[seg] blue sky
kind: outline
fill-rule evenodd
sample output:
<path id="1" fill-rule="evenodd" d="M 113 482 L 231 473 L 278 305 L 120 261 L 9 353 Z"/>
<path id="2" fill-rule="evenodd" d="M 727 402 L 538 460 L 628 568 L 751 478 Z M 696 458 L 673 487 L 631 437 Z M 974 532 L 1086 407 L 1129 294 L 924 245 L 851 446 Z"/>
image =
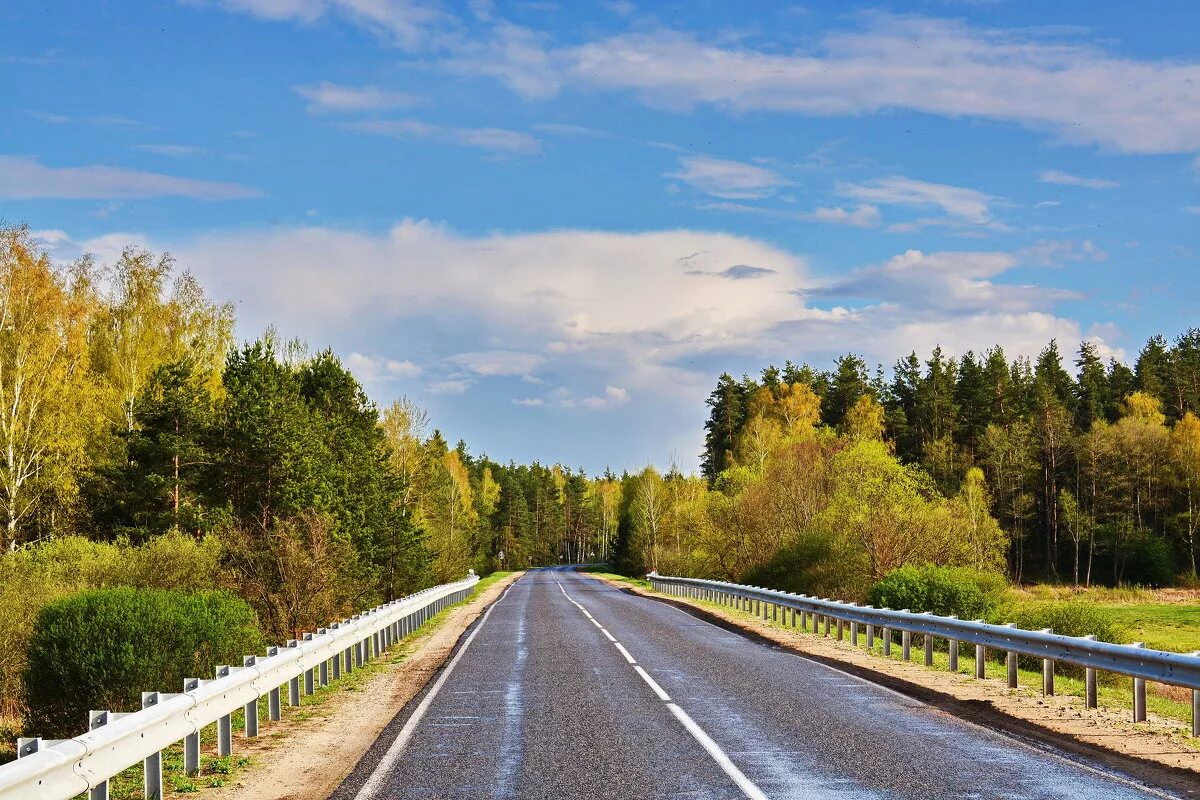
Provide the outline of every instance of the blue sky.
<path id="1" fill-rule="evenodd" d="M 886 365 L 913 349 L 978 350 L 999 342 L 1012 354 L 1034 352 L 1053 336 L 1069 351 L 1088 337 L 1117 357 L 1132 358 L 1148 335 L 1200 324 L 1196 269 L 1200 248 L 1200 3 L 1136 2 L 687 3 L 401 0 L 87 1 L 5 5 L 0 11 L 0 218 L 30 224 L 61 260 L 89 251 L 106 260 L 128 242 L 170 251 L 218 297 L 237 302 L 242 336 L 255 336 L 266 324 L 342 354 L 381 404 L 406 394 L 428 408 L 437 426 L 497 459 L 558 461 L 597 470 L 671 461 L 693 469 L 702 438 L 703 400 L 720 371 L 739 373 L 788 358 L 823 366 L 849 350 Z"/>

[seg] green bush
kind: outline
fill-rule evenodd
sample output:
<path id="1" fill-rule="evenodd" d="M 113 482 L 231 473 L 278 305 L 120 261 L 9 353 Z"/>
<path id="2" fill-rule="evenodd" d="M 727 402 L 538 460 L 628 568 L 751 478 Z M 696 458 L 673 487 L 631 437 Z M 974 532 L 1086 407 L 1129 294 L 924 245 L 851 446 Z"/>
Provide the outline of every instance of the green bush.
<path id="1" fill-rule="evenodd" d="M 225 592 L 186 592 L 167 590 L 121 588 L 89 590 L 50 603 L 39 612 L 29 647 L 24 678 L 27 732 L 46 737 L 73 736 L 85 729 L 88 709 L 138 710 L 142 691 L 181 691 L 184 677 L 211 677 L 216 664 L 240 664 L 242 655 L 259 651 L 263 640 L 254 612 L 244 601 Z"/>
<path id="2" fill-rule="evenodd" d="M 908 609 L 915 612 L 931 612 L 942 616 L 956 615 L 964 619 L 984 618 L 1001 602 L 1007 590 L 1007 583 L 1002 575 L 965 568 L 907 565 L 894 570 L 873 586 L 869 593 L 869 602 L 874 606 L 896 609 Z"/>
<path id="3" fill-rule="evenodd" d="M 1096 605 L 1071 601 L 1048 601 L 1004 604 L 994 611 L 988 620 L 997 624 L 1013 623 L 1019 628 L 1030 630 L 1052 629 L 1054 633 L 1069 636 L 1095 635 L 1100 641 L 1119 642 L 1124 640 L 1123 631 L 1109 611 Z M 1041 669 L 1041 660 L 1033 657 L 1021 656 L 1018 663 L 1021 668 L 1036 671 Z M 1058 663 L 1055 670 L 1059 674 L 1081 677 L 1084 669 Z M 1003 660 L 1005 656 L 1002 651 L 993 651 L 993 659 Z"/>

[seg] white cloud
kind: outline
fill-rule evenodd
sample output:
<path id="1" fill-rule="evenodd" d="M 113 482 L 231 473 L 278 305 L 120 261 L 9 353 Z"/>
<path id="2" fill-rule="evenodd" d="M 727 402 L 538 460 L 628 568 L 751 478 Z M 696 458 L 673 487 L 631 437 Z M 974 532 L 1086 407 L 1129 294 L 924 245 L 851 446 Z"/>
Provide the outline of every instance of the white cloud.
<path id="1" fill-rule="evenodd" d="M 580 401 L 580 405 L 589 410 L 600 410 L 620 406 L 629 402 L 629 392 L 623 388 L 607 384 L 603 396 L 589 396 Z"/>
<path id="2" fill-rule="evenodd" d="M 542 398 L 519 398 L 512 401 L 515 405 L 527 407 L 540 407 L 544 406 L 545 402 Z"/>
<path id="3" fill-rule="evenodd" d="M 545 360 L 544 356 L 533 353 L 500 350 L 492 351 L 462 353 L 446 359 L 463 367 L 475 374 L 483 376 L 531 376 L 534 372 Z"/>
<path id="4" fill-rule="evenodd" d="M 426 388 L 433 394 L 462 394 L 470 387 L 471 381 L 463 379 L 452 379 L 431 382 Z"/>
<path id="5" fill-rule="evenodd" d="M 877 207 L 869 205 L 861 205 L 851 211 L 842 207 L 828 208 L 822 207 L 814 210 L 811 214 L 811 218 L 817 221 L 850 225 L 856 227 L 872 227 L 878 224 L 880 220 L 880 214 Z"/>
<path id="6" fill-rule="evenodd" d="M 941 184 L 931 183 L 900 176 L 893 176 L 866 181 L 859 184 L 847 183 L 839 184 L 838 191 L 842 195 L 874 203 L 922 208 L 936 207 L 953 217 L 972 224 L 985 224 L 991 221 L 991 204 L 997 199 L 987 194 L 973 189 Z"/>
<path id="7" fill-rule="evenodd" d="M 665 30 L 625 34 L 573 46 L 547 49 L 528 39 L 520 81 L 509 78 L 508 49 L 496 45 L 456 56 L 456 69 L 494 75 L 528 96 L 546 96 L 564 85 L 636 92 L 646 103 L 681 109 L 704 103 L 738 112 L 765 110 L 822 116 L 853 115 L 897 108 L 953 117 L 971 117 L 1017 122 L 1035 129 L 1049 129 L 1065 141 L 1103 145 L 1132 153 L 1194 152 L 1200 144 L 1200 63 L 1126 58 L 1090 45 L 1045 41 L 1028 33 L 971 27 L 956 20 L 866 14 L 863 28 L 827 35 L 813 52 L 767 52 L 715 42 Z M 530 75 L 534 63 L 541 73 Z"/>
<path id="8" fill-rule="evenodd" d="M 453 23 L 437 2 L 422 0 L 213 0 L 219 5 L 231 11 L 246 13 L 261 19 L 277 21 L 290 21 L 305 24 L 312 23 L 327 15 L 336 15 L 380 35 L 393 44 L 408 49 L 418 49 L 428 45 L 431 32 Z"/>
<path id="9" fill-rule="evenodd" d="M 378 383 L 416 377 L 420 375 L 422 370 L 410 360 L 400 360 L 384 357 L 373 357 L 356 352 L 352 352 L 346 359 L 346 366 L 365 383 Z"/>
<path id="10" fill-rule="evenodd" d="M 933 310 L 944 318 L 955 316 L 1039 311 L 1058 301 L 1080 299 L 1079 293 L 1034 285 L 1000 284 L 993 279 L 1019 266 L 1024 260 L 1020 254 L 997 252 L 946 252 L 924 253 L 918 250 L 910 250 L 878 264 L 856 270 L 815 293 L 827 296 L 865 298 L 897 304 L 916 315 Z"/>
<path id="11" fill-rule="evenodd" d="M 1109 179 L 1081 177 L 1058 170 L 1044 170 L 1037 175 L 1040 182 L 1094 189 L 1106 189 L 1119 187 L 1119 183 Z"/>
<path id="12" fill-rule="evenodd" d="M 140 144 L 134 146 L 134 149 L 143 152 L 171 157 L 184 157 L 188 156 L 201 155 L 205 153 L 205 149 L 201 147 L 191 145 L 169 144 Z"/>
<path id="13" fill-rule="evenodd" d="M 350 86 L 324 81 L 316 84 L 293 87 L 293 91 L 310 101 L 307 110 L 311 114 L 334 113 L 347 113 L 384 110 L 411 107 L 422 102 L 423 98 L 407 93 L 385 90 L 375 86 Z"/>
<path id="14" fill-rule="evenodd" d="M 860 205 L 852 209 L 840 207 L 819 207 L 810 212 L 804 212 L 727 202 L 713 202 L 698 206 L 704 210 L 751 214 L 804 221 L 847 225 L 864 228 L 873 227 L 879 224 L 880 218 L 879 208 L 871 205 Z"/>
<path id="15" fill-rule="evenodd" d="M 208 201 L 258 197 L 262 193 L 244 185 L 186 178 L 162 174 L 101 165 L 56 168 L 43 165 L 36 159 L 22 156 L 0 156 L 0 198 L 20 200 L 33 199 L 125 199 L 176 196 Z"/>
<path id="16" fill-rule="evenodd" d="M 364 133 L 386 136 L 399 139 L 416 138 L 451 141 L 461 145 L 478 148 L 494 153 L 518 155 L 532 155 L 541 152 L 541 142 L 527 133 L 497 128 L 467 128 L 443 127 L 416 120 L 368 120 L 345 124 L 346 128 Z"/>
<path id="17" fill-rule="evenodd" d="M 786 179 L 769 169 L 747 163 L 704 156 L 692 156 L 680 158 L 680 170 L 666 175 L 685 182 L 702 192 L 721 198 L 732 199 L 750 199 L 767 197 L 774 193 L 776 189 L 789 183 Z"/>

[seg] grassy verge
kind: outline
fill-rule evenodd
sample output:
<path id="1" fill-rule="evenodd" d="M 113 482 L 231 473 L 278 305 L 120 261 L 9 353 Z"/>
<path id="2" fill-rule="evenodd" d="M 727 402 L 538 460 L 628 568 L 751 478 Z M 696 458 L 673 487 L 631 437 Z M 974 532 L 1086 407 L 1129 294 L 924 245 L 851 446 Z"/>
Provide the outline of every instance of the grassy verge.
<path id="1" fill-rule="evenodd" d="M 307 720 L 324 717 L 331 712 L 327 705 L 341 692 L 362 691 L 366 683 L 378 674 L 404 662 L 412 650 L 443 623 L 451 610 L 473 599 L 488 588 L 512 573 L 496 572 L 480 580 L 467 600 L 443 610 L 410 635 L 382 655 L 334 681 L 331 676 L 328 686 L 316 686 L 313 695 L 302 695 L 300 705 L 295 707 L 287 706 L 286 687 L 283 692 L 282 720 L 276 723 L 268 720 L 267 697 L 259 699 L 260 739 L 281 740 Z M 253 763 L 253 759 L 238 754 L 239 746 L 248 741 L 244 735 L 245 712 L 240 710 L 231 715 L 234 734 L 232 756 L 218 757 L 216 751 L 216 725 L 210 725 L 201 731 L 201 773 L 196 776 L 187 776 L 184 771 L 182 742 L 162 751 L 164 792 L 167 796 L 197 793 L 205 789 L 223 787 Z M 111 800 L 143 800 L 142 766 L 136 765 L 115 776 L 109 782 Z"/>
<path id="2" fill-rule="evenodd" d="M 1194 643 L 1200 631 L 1200 610 L 1193 606 L 1142 605 L 1111 603 L 1119 620 L 1140 621 L 1139 632 L 1149 647 L 1191 651 L 1200 646 Z M 1161 717 L 1191 723 L 1191 691 L 1178 687 L 1149 683 L 1147 687 L 1147 709 Z M 1103 707 L 1132 709 L 1133 698 L 1132 679 L 1101 671 L 1099 675 L 1098 702 Z M 686 599 L 690 603 L 779 628 L 791 630 L 790 616 L 780 612 L 780 620 L 763 620 L 760 616 L 706 600 Z M 1077 676 L 1072 668 L 1060 664 L 1055 677 L 1056 695 L 1084 697 L 1085 685 L 1081 674 Z M 1018 686 L 1032 695 L 1040 695 L 1042 687 L 1041 667 L 1038 661 L 1031 670 L 1022 664 L 1018 670 Z M 986 678 L 1000 682 L 1007 680 L 1007 670 L 1002 658 L 991 652 L 985 668 Z M 949 667 L 949 656 L 944 639 L 933 642 L 933 665 L 927 669 L 945 672 Z M 967 645 L 961 650 L 958 673 L 967 676 L 974 675 L 974 647 Z M 903 659 L 899 633 L 895 633 L 890 656 L 882 656 L 882 638 L 876 636 L 873 655 L 898 661 Z M 914 634 L 910 656 L 911 663 L 924 665 L 923 637 Z M 1200 740 L 1182 736 L 1179 741 L 1200 750 Z M 859 649 L 865 649 L 865 635 L 860 628 Z M 844 641 L 844 647 L 851 648 L 848 629 Z M 836 638 L 836 625 L 828 635 Z M 811 631 L 811 621 L 809 635 L 825 636 Z M 1167 644 L 1184 645 L 1167 648 Z"/>
<path id="3" fill-rule="evenodd" d="M 650 582 L 642 579 L 627 576 L 607 571 L 609 566 L 600 566 L 596 567 L 589 567 L 579 570 L 584 572 L 640 588 L 648 589 L 652 588 Z"/>

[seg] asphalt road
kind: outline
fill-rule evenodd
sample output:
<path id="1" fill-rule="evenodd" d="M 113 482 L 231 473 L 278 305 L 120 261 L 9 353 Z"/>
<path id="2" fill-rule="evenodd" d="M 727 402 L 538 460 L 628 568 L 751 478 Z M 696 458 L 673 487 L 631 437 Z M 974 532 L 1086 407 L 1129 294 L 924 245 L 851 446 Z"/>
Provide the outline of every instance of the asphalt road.
<path id="1" fill-rule="evenodd" d="M 335 800 L 489 798 L 757 798 L 823 800 L 827 798 L 1057 798 L 1087 800 L 1163 797 L 1118 775 L 1086 766 L 963 721 L 893 691 L 717 627 L 666 604 L 621 592 L 593 578 L 562 570 L 534 571 L 515 583 L 467 633 L 450 663 L 418 698 L 397 717 L 335 795 Z"/>

